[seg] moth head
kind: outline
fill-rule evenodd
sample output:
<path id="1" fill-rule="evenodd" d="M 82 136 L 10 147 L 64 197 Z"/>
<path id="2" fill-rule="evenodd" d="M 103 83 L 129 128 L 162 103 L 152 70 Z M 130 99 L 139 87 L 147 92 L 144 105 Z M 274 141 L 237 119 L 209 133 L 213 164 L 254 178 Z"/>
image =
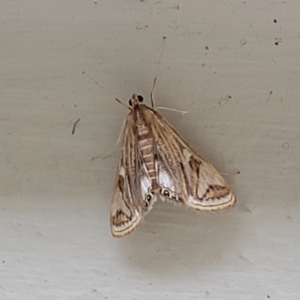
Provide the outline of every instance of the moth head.
<path id="1" fill-rule="evenodd" d="M 143 102 L 143 96 L 135 94 L 134 93 L 129 101 L 129 105 L 130 107 L 134 107 L 134 106 L 138 105 Z"/>

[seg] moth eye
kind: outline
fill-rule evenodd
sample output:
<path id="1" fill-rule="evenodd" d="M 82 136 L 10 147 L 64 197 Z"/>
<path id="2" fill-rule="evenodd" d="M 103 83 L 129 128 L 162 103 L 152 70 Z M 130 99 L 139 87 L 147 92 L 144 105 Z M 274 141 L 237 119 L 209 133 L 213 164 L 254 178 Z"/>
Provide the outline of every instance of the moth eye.
<path id="1" fill-rule="evenodd" d="M 139 95 L 137 97 L 139 101 L 139 102 L 143 102 L 144 98 L 143 100 L 143 96 Z"/>
<path id="2" fill-rule="evenodd" d="M 153 197 L 151 194 L 148 194 L 146 198 L 146 199 L 149 203 Z"/>
<path id="3" fill-rule="evenodd" d="M 130 98 L 129 102 L 129 106 L 132 106 L 132 100 Z"/>

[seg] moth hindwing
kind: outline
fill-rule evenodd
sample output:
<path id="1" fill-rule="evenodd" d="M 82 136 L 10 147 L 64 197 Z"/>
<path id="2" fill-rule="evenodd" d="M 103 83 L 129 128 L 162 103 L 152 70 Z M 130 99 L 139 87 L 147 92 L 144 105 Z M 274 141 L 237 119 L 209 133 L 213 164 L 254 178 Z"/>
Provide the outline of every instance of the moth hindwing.
<path id="1" fill-rule="evenodd" d="M 142 103 L 144 98 L 139 95 L 133 94 L 129 102 L 130 111 L 125 121 L 122 136 L 122 147 L 120 160 L 114 185 L 110 217 L 111 229 L 113 236 L 120 237 L 130 233 L 139 223 L 144 215 L 150 211 L 159 194 L 163 200 L 176 204 L 182 204 L 195 209 L 210 211 L 225 208 L 234 204 L 235 200 L 235 195 L 219 172 L 207 161 L 191 148 L 176 131 L 158 112 Z"/>

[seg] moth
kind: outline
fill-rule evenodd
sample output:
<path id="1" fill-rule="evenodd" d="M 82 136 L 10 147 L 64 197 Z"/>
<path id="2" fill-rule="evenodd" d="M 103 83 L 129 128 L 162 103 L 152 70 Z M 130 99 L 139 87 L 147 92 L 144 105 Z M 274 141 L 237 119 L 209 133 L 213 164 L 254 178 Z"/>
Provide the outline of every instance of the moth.
<path id="1" fill-rule="evenodd" d="M 174 204 L 181 204 L 187 207 L 202 211 L 210 211 L 222 209 L 233 205 L 236 199 L 234 193 L 220 173 L 206 160 L 195 151 L 177 132 L 174 127 L 155 110 L 153 98 L 151 93 L 152 108 L 144 104 L 142 95 L 133 94 L 129 102 L 129 113 L 125 119 L 121 135 L 121 155 L 114 184 L 110 215 L 111 232 L 114 237 L 121 237 L 133 231 L 141 221 L 144 215 L 150 211 L 159 196 L 164 201 Z"/>

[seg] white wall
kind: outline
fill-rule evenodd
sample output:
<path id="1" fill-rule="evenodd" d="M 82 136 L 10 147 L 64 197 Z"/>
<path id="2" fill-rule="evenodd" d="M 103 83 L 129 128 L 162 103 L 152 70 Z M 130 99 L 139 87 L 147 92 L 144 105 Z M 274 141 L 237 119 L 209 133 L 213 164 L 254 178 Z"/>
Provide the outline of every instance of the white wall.
<path id="1" fill-rule="evenodd" d="M 144 0 L 48 1 L 18 1 L 1 2 L 0 75 L 0 169 L 0 299 L 266 299 L 300 299 L 299 272 L 300 244 L 299 222 L 300 172 L 299 162 L 300 80 L 300 1 L 202 1 Z M 161 112 L 190 143 L 223 172 L 241 174 L 227 177 L 238 197 L 237 206 L 217 213 L 198 213 L 159 202 L 134 233 L 122 239 L 112 239 L 109 227 L 109 208 L 119 151 L 118 145 L 108 158 L 91 161 L 92 157 L 105 154 L 114 147 L 127 110 L 113 100 L 115 96 L 127 102 L 134 91 L 148 97 L 156 71 L 163 36 L 167 35 L 155 93 L 157 105 L 197 112 L 183 116 L 169 111 Z M 80 118 L 75 134 L 71 134 L 73 123 Z"/>

